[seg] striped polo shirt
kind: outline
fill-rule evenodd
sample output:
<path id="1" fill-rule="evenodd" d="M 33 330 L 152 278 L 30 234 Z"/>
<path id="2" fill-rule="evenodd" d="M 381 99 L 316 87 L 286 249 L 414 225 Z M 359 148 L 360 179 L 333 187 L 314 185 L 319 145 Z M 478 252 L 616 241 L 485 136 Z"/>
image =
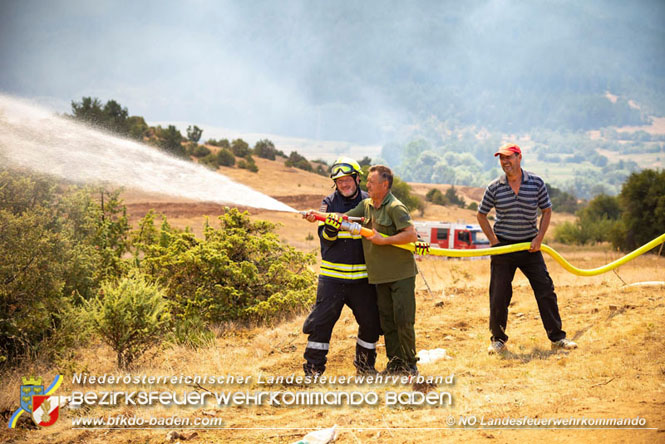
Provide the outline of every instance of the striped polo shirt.
<path id="1" fill-rule="evenodd" d="M 514 193 L 508 182 L 505 174 L 489 184 L 485 192 L 478 213 L 487 214 L 494 207 L 496 211 L 496 220 L 493 228 L 497 237 L 511 241 L 524 241 L 533 239 L 538 234 L 537 219 L 537 208 L 544 209 L 552 206 L 544 181 L 532 173 L 522 170 L 522 180 L 518 195 Z"/>

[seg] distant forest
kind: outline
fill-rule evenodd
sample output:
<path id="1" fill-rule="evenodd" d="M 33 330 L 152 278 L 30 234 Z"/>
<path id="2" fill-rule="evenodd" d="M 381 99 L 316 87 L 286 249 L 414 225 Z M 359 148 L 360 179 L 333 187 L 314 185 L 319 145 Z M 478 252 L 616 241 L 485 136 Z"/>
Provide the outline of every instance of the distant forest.
<path id="1" fill-rule="evenodd" d="M 628 176 L 648 165 L 639 165 L 636 161 L 628 159 L 611 160 L 612 154 L 635 155 L 653 154 L 655 160 L 661 162 L 665 159 L 665 135 L 654 136 L 642 131 L 621 133 L 611 129 L 602 130 L 599 137 L 592 139 L 587 132 L 556 131 L 543 129 L 535 129 L 516 139 L 524 151 L 522 167 L 541 175 L 548 183 L 568 192 L 579 198 L 588 199 L 600 194 L 616 195 Z M 493 152 L 506 140 L 507 136 L 473 128 L 456 128 L 432 118 L 411 132 L 404 142 L 391 142 L 383 146 L 379 161 L 388 163 L 405 181 L 475 186 L 484 186 L 502 173 Z M 601 150 L 608 155 L 601 154 Z"/>

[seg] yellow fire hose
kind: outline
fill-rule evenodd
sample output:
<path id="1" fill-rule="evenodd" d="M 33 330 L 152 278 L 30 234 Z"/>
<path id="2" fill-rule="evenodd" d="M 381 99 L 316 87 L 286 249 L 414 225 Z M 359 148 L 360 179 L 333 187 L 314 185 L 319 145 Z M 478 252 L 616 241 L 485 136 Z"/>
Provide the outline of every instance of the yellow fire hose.
<path id="1" fill-rule="evenodd" d="M 665 233 L 630 253 L 610 263 L 603 266 L 591 269 L 581 269 L 572 265 L 555 250 L 547 245 L 541 245 L 541 251 L 548 254 L 566 270 L 576 275 L 583 276 L 595 276 L 612 270 L 622 265 L 652 249 L 665 241 Z M 482 256 L 504 254 L 527 250 L 529 249 L 531 243 L 519 243 L 506 246 L 495 247 L 483 249 L 466 250 L 446 249 L 430 247 L 429 255 L 437 256 L 462 257 L 478 257 Z M 414 243 L 403 245 L 395 245 L 393 246 L 405 249 L 413 252 L 415 249 Z M 374 235 L 371 231 L 369 235 Z M 366 236 L 363 232 L 362 235 Z"/>
<path id="2" fill-rule="evenodd" d="M 581 269 L 576 267 L 571 264 L 554 249 L 544 244 L 541 245 L 541 251 L 548 254 L 566 270 L 576 275 L 583 276 L 595 276 L 612 270 L 632 260 L 657 246 L 658 245 L 665 242 L 665 233 L 628 254 L 610 263 L 603 266 L 591 269 Z M 477 257 L 510 253 L 528 250 L 530 247 L 530 243 L 526 242 L 511 245 L 481 249 L 473 249 L 465 250 L 430 247 L 428 255 L 436 256 L 459 257 Z M 364 237 L 370 237 L 374 235 L 373 230 L 363 227 L 358 223 L 354 223 L 344 220 L 341 224 L 341 229 L 347 231 L 362 235 Z M 415 243 L 395 245 L 392 246 L 415 252 Z M 317 220 L 321 221 L 325 221 L 325 215 L 320 212 L 314 215 Z"/>

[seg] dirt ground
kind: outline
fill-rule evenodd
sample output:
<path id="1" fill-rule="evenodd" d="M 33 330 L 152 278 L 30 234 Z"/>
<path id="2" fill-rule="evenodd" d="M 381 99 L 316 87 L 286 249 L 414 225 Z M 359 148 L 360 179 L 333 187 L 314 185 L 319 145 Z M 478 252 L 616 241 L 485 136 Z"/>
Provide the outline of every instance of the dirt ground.
<path id="1" fill-rule="evenodd" d="M 272 327 L 221 331 L 213 346 L 195 350 L 184 347 L 169 347 L 149 353 L 131 373 L 135 375 L 236 375 L 253 376 L 252 384 L 205 386 L 212 391 L 341 391 L 376 392 L 381 400 L 376 406 L 303 406 L 161 407 L 91 407 L 81 410 L 65 410 L 55 426 L 31 431 L 27 417 L 16 430 L 3 429 L 0 438 L 10 442 L 55 443 L 77 442 L 94 443 L 163 443 L 169 430 L 73 430 L 70 419 L 83 416 L 102 417 L 118 415 L 201 418 L 222 418 L 225 430 L 199 430 L 191 442 L 234 443 L 256 442 L 287 443 L 296 441 L 313 428 L 339 426 L 339 443 L 374 442 L 416 443 L 448 440 L 472 442 L 592 442 L 663 442 L 665 437 L 665 340 L 658 330 L 665 320 L 665 286 L 628 287 L 624 283 L 665 280 L 665 258 L 644 255 L 613 273 L 584 278 L 573 276 L 548 259 L 548 265 L 557 289 L 564 330 L 581 348 L 568 352 L 551 352 L 527 280 L 518 272 L 508 328 L 510 353 L 503 357 L 488 356 L 487 301 L 488 260 L 461 261 L 426 258 L 418 263 L 422 272 L 417 281 L 417 312 L 416 329 L 418 350 L 444 349 L 450 358 L 419 366 L 422 376 L 454 376 L 454 384 L 441 383 L 432 391 L 450 393 L 453 405 L 419 406 L 385 406 L 383 401 L 389 391 L 412 392 L 412 385 L 258 384 L 257 377 L 300 375 L 306 338 L 300 331 L 305 314 Z M 85 389 L 72 383 L 72 372 L 86 372 L 91 375 L 118 374 L 112 352 L 108 347 L 100 344 L 79 351 L 75 360 L 58 370 L 66 376 L 60 393 L 65 394 L 75 390 L 137 390 L 136 386 L 90 386 Z M 495 418 L 528 418 L 548 419 L 644 418 L 646 425 L 639 429 L 577 428 L 540 429 L 524 427 L 505 429 L 486 425 Z M 352 362 L 357 325 L 346 307 L 334 331 L 326 376 L 353 376 Z M 607 251 L 576 251 L 558 247 L 575 265 L 589 268 L 608 262 Z M 20 378 L 27 371 L 52 379 L 55 371 L 38 366 L 18 371 L 6 381 L 18 393 Z M 484 420 L 486 426 L 448 427 L 447 421 L 469 416 Z M 386 366 L 382 339 L 379 345 L 379 370 Z M 196 390 L 194 386 L 160 387 L 164 390 Z M 18 402 L 10 398 L 0 400 L 4 407 Z M 176 429 L 181 433 L 192 433 L 187 429 Z"/>
<path id="2" fill-rule="evenodd" d="M 219 406 L 213 401 L 204 406 L 87 406 L 78 409 L 64 408 L 54 426 L 37 429 L 24 414 L 17 429 L 0 429 L 0 441 L 16 443 L 164 443 L 172 430 L 184 435 L 173 442 L 212 443 L 293 443 L 315 428 L 338 426 L 338 443 L 505 442 L 611 442 L 644 443 L 665 442 L 665 338 L 659 330 L 665 323 L 665 285 L 628 286 L 643 281 L 665 281 L 665 258 L 646 254 L 612 272 L 593 277 L 577 277 L 546 258 L 558 295 L 564 331 L 580 345 L 578 350 L 551 352 L 528 281 L 519 271 L 516 276 L 508 326 L 509 352 L 504 356 L 488 356 L 488 302 L 489 260 L 446 260 L 429 256 L 418 262 L 416 335 L 418 350 L 445 349 L 448 358 L 419 365 L 422 376 L 453 377 L 452 385 L 442 381 L 428 388 L 406 384 L 317 384 L 266 382 L 270 377 L 302 374 L 302 355 L 308 338 L 301 333 L 305 312 L 275 326 L 219 330 L 213 345 L 196 349 L 179 346 L 165 346 L 149 351 L 129 373 L 133 375 L 164 376 L 195 375 L 231 375 L 251 377 L 250 383 L 155 385 L 76 385 L 72 379 L 73 373 L 126 375 L 117 369 L 111 348 L 100 343 L 77 350 L 74 358 L 49 368 L 38 362 L 4 376 L 0 396 L 0 413 L 5 421 L 17 407 L 22 376 L 35 374 L 49 381 L 61 373 L 65 379 L 57 394 L 67 395 L 75 391 L 139 390 L 237 392 L 274 391 L 312 393 L 360 393 L 364 398 L 375 392 L 379 400 L 376 405 L 306 406 L 245 405 Z M 223 206 L 178 200 L 129 190 L 122 194 L 133 223 L 151 208 L 166 215 L 171 224 L 200 232 L 204 216 L 216 217 L 224 211 Z M 118 415 L 167 418 L 220 419 L 222 429 L 79 429 L 72 426 L 72 419 L 85 417 L 106 418 Z M 256 188 L 298 208 L 318 207 L 321 197 L 331 191 L 326 177 L 314 188 L 305 187 L 307 172 L 275 172 L 276 181 L 256 182 Z M 352 376 L 356 373 L 352 364 L 357 326 L 350 310 L 346 307 L 333 333 L 326 376 Z M 252 217 L 280 223 L 279 233 L 286 242 L 308 252 L 318 248 L 314 226 L 297 215 L 248 209 Z M 594 426 L 529 427 L 492 425 L 499 420 L 573 419 L 628 418 L 646 421 L 643 426 L 622 429 Z M 594 268 L 620 257 L 605 245 L 586 248 L 567 247 L 547 242 L 580 268 Z M 412 393 L 416 389 L 440 395 L 445 402 L 434 405 L 385 405 L 391 392 Z M 445 220 L 457 210 L 456 217 L 475 219 L 473 211 L 428 208 L 435 220 Z M 380 339 L 378 370 L 385 367 L 385 349 Z M 461 427 L 461 418 L 478 421 L 475 426 Z M 242 182 L 241 176 L 252 173 L 234 169 L 235 179 Z M 557 215 L 554 221 L 572 220 L 572 216 Z"/>

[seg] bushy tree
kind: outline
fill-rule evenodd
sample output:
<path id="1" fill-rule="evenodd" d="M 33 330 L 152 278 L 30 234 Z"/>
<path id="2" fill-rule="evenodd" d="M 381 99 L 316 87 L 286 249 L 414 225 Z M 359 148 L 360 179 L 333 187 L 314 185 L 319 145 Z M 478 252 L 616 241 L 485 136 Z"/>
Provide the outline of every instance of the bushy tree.
<path id="1" fill-rule="evenodd" d="M 263 158 L 271 160 L 275 160 L 276 158 L 277 151 L 274 145 L 270 140 L 266 139 L 258 140 L 255 145 L 253 150 L 254 154 L 261 158 Z"/>
<path id="2" fill-rule="evenodd" d="M 101 126 L 105 122 L 106 118 L 102 105 L 102 104 L 98 98 L 87 97 L 83 97 L 80 102 L 71 101 L 72 113 L 73 117 L 79 120 L 89 123 L 89 124 Z"/>
<path id="3" fill-rule="evenodd" d="M 453 185 L 450 188 L 446 190 L 445 194 L 438 189 L 434 188 L 429 190 L 426 196 L 426 200 L 438 205 L 455 205 L 464 208 L 466 204 L 464 198 L 458 195 L 457 191 Z"/>
<path id="4" fill-rule="evenodd" d="M 296 151 L 292 151 L 289 156 L 285 162 L 285 166 L 289 167 L 293 167 L 305 170 L 306 171 L 312 171 L 313 169 L 309 161 L 305 157 L 301 155 Z"/>
<path id="5" fill-rule="evenodd" d="M 246 158 L 240 159 L 237 166 L 242 169 L 246 169 L 252 172 L 258 172 L 258 167 L 255 162 L 252 156 L 248 155 Z"/>
<path id="6" fill-rule="evenodd" d="M 192 142 L 198 143 L 202 135 L 203 131 L 202 129 L 195 125 L 193 126 L 189 125 L 187 129 L 187 139 Z"/>
<path id="7" fill-rule="evenodd" d="M 596 220 L 604 218 L 613 220 L 617 220 L 621 215 L 621 209 L 619 201 L 617 197 L 602 194 L 597 196 L 589 202 L 587 206 L 580 210 L 580 215 L 583 219 L 590 220 Z"/>
<path id="8" fill-rule="evenodd" d="M 13 178 L 5 171 L 0 176 L 0 246 L 3 256 L 0 267 L 0 362 L 33 352 L 38 344 L 52 335 L 55 329 L 52 324 L 62 311 L 61 301 L 62 291 L 65 284 L 66 265 L 59 258 L 66 254 L 66 241 L 58 223 L 54 223 L 52 212 L 57 211 L 52 204 L 55 198 L 54 187 L 46 181 L 33 181 L 29 178 Z"/>
<path id="9" fill-rule="evenodd" d="M 552 205 L 553 211 L 569 213 L 575 213 L 580 207 L 575 196 L 569 192 L 565 192 L 549 184 L 546 184 L 547 189 Z"/>
<path id="10" fill-rule="evenodd" d="M 109 100 L 105 105 L 103 111 L 105 119 L 103 126 L 110 131 L 123 135 L 129 134 L 129 126 L 127 121 L 128 117 L 128 111 L 126 107 L 122 107 L 116 100 Z"/>
<path id="11" fill-rule="evenodd" d="M 0 361 L 28 356 L 40 351 L 56 354 L 79 333 L 75 307 L 94 295 L 103 280 L 121 275 L 127 267 L 121 256 L 127 251 L 127 221 L 116 194 L 71 186 L 59 186 L 53 180 L 25 172 L 0 169 L 0 251 L 4 252 L 0 266 Z"/>
<path id="12" fill-rule="evenodd" d="M 229 139 L 221 139 L 217 140 L 213 139 L 209 139 L 206 143 L 206 144 L 223 148 L 230 149 L 231 146 L 228 140 Z"/>
<path id="13" fill-rule="evenodd" d="M 139 141 L 143 141 L 143 139 L 147 134 L 149 128 L 143 117 L 139 116 L 131 116 L 127 118 L 128 131 L 128 135 L 134 139 Z"/>
<path id="14" fill-rule="evenodd" d="M 426 194 L 426 201 L 430 202 L 437 205 L 448 205 L 449 203 L 446 197 L 440 190 L 436 188 L 431 188 Z"/>
<path id="15" fill-rule="evenodd" d="M 448 190 L 447 188 L 445 195 L 446 199 L 450 204 L 460 206 L 458 207 L 464 208 L 466 204 L 464 198 L 458 195 L 457 191 L 454 186 L 451 186 Z"/>
<path id="16" fill-rule="evenodd" d="M 599 195 L 589 202 L 587 206 L 578 210 L 576 222 L 565 222 L 556 228 L 554 234 L 557 241 L 569 244 L 581 244 L 594 243 L 608 241 L 612 238 L 617 228 L 617 224 L 620 214 L 619 200 L 615 197 L 604 195 Z"/>
<path id="17" fill-rule="evenodd" d="M 220 148 L 216 153 L 211 153 L 201 158 L 200 162 L 216 170 L 219 166 L 224 166 L 231 167 L 236 164 L 236 159 L 229 149 Z"/>
<path id="18" fill-rule="evenodd" d="M 183 138 L 179 130 L 174 125 L 170 125 L 165 129 L 158 127 L 159 146 L 169 153 L 179 157 L 184 157 L 186 154 L 185 150 L 182 145 Z"/>
<path id="19" fill-rule="evenodd" d="M 235 165 L 235 158 L 230 150 L 222 148 L 215 155 L 217 162 L 218 166 L 226 166 L 230 167 Z"/>
<path id="20" fill-rule="evenodd" d="M 128 111 L 126 107 L 122 107 L 118 102 L 112 99 L 106 102 L 103 108 L 101 101 L 97 98 L 87 97 L 83 97 L 80 102 L 71 101 L 72 116 L 78 120 L 103 128 L 121 135 L 125 135 L 129 134 L 130 126 L 128 119 Z"/>
<path id="21" fill-rule="evenodd" d="M 613 237 L 612 242 L 614 246 L 623 250 L 632 250 L 655 238 L 664 232 L 665 222 L 665 170 L 657 170 L 647 169 L 637 173 L 632 173 L 624 184 L 619 197 L 622 213 L 621 221 Z"/>
<path id="22" fill-rule="evenodd" d="M 244 140 L 239 138 L 232 141 L 231 146 L 231 150 L 234 155 L 238 157 L 246 157 L 251 154 L 251 151 L 248 144 Z"/>
<path id="23" fill-rule="evenodd" d="M 191 154 L 197 158 L 201 158 L 210 155 L 211 153 L 210 149 L 203 145 L 199 145 L 197 143 L 193 149 L 192 148 Z"/>
<path id="24" fill-rule="evenodd" d="M 421 198 L 412 193 L 412 188 L 398 177 L 394 175 L 391 191 L 410 211 L 418 210 L 421 216 L 424 212 L 424 203 Z"/>

